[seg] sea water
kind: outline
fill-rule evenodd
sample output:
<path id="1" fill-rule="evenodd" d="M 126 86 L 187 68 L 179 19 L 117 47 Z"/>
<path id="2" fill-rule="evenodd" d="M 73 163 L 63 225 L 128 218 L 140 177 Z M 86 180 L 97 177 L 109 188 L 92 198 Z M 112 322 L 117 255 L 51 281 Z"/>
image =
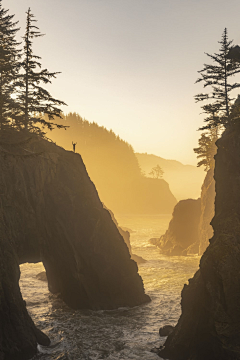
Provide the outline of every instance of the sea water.
<path id="1" fill-rule="evenodd" d="M 198 267 L 200 258 L 196 256 L 167 257 L 160 254 L 159 250 L 148 242 L 151 237 L 158 237 L 166 231 L 171 217 L 170 215 L 142 216 L 121 215 L 116 217 L 120 225 L 131 229 L 131 243 L 133 253 L 141 256 L 148 261 L 139 265 L 139 272 L 143 279 L 145 290 L 152 300 L 150 303 L 132 308 L 122 308 L 111 311 L 73 310 L 69 308 L 59 299 L 48 291 L 47 282 L 37 280 L 36 275 L 44 270 L 42 263 L 21 265 L 21 274 L 20 285 L 23 297 L 26 301 L 28 310 L 35 324 L 50 337 L 52 344 L 48 347 L 38 346 L 39 353 L 35 356 L 33 360 L 95 360 L 99 359 L 116 360 L 155 360 L 161 359 L 150 350 L 164 344 L 165 338 L 159 338 L 159 328 L 165 324 L 175 325 L 181 313 L 180 301 L 182 287 L 193 275 Z"/>

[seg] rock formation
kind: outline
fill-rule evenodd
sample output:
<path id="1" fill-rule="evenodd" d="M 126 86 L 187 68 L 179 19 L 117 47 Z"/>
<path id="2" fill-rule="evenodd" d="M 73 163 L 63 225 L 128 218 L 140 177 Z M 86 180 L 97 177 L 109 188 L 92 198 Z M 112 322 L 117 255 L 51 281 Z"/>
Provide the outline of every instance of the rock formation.
<path id="1" fill-rule="evenodd" d="M 44 271 L 40 272 L 40 273 L 36 275 L 36 278 L 41 281 L 49 281 L 47 280 L 46 271 Z"/>
<path id="2" fill-rule="evenodd" d="M 159 329 L 159 333 L 160 337 L 164 337 L 168 336 L 173 332 L 174 328 L 174 327 L 170 325 L 166 325 L 164 326 Z"/>
<path id="3" fill-rule="evenodd" d="M 202 186 L 201 197 L 201 213 L 199 225 L 199 255 L 202 255 L 204 251 L 205 251 L 209 244 L 209 240 L 213 235 L 213 230 L 210 224 L 214 216 L 214 212 L 215 210 L 214 206 L 215 198 L 215 181 L 213 175 L 215 169 L 210 169 L 207 173 Z"/>
<path id="4" fill-rule="evenodd" d="M 28 145 L 24 144 L 29 140 L 20 133 L 12 133 L 0 138 L 0 261 L 1 265 L 0 282 L 0 360 L 29 359 L 36 351 L 37 342 L 45 345 L 49 343 L 49 339 L 36 328 L 28 314 L 19 289 L 19 264 L 26 262 L 43 262 L 47 274 L 49 290 L 58 294 L 72 308 L 112 309 L 124 306 L 135 306 L 151 300 L 144 292 L 142 280 L 137 271 L 137 265 L 130 257 L 128 249 L 108 211 L 104 209 L 96 190 L 87 173 L 80 155 L 66 151 L 52 143 L 33 136 Z"/>
<path id="5" fill-rule="evenodd" d="M 240 354 L 240 246 L 240 138 L 240 125 L 234 125 L 224 133 L 221 139 L 217 141 L 217 152 L 214 176 L 216 183 L 215 215 L 212 221 L 214 235 L 210 241 L 210 244 L 201 258 L 199 270 L 189 282 L 189 285 L 185 285 L 182 292 L 182 314 L 173 332 L 167 339 L 164 349 L 159 352 L 160 357 L 172 360 L 240 360 Z"/>
<path id="6" fill-rule="evenodd" d="M 182 200 L 178 202 L 174 209 L 173 213 L 172 218 L 169 224 L 169 227 L 165 234 L 158 239 L 150 239 L 150 243 L 158 246 L 162 253 L 166 255 L 184 255 L 198 253 L 199 244 L 198 231 L 200 216 L 201 207 L 201 203 L 200 199 L 196 200 L 192 199 L 188 199 L 186 200 Z"/>

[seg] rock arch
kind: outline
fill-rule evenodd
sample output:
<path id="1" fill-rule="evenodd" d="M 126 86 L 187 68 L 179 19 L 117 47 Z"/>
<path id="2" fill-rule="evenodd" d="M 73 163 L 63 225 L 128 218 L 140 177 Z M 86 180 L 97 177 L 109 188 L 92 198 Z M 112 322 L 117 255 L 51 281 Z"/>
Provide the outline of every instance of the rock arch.
<path id="1" fill-rule="evenodd" d="M 137 271 L 137 265 L 130 257 L 128 249 L 108 211 L 104 209 L 96 190 L 88 175 L 80 155 L 67 151 L 47 141 L 34 137 L 28 147 L 28 151 L 38 156 L 21 157 L 9 155 L 0 156 L 1 171 L 0 176 L 0 245 L 1 250 L 0 257 L 2 271 L 0 277 L 0 305 L 3 298 L 10 313 L 15 312 L 17 322 L 21 318 L 26 320 L 26 329 L 21 332 L 31 346 L 36 352 L 36 342 L 47 344 L 48 340 L 34 325 L 25 308 L 18 285 L 19 275 L 19 264 L 27 262 L 37 262 L 42 261 L 45 267 L 48 279 L 50 291 L 57 293 L 72 308 L 113 309 L 122 306 L 135 306 L 150 300 L 144 292 L 142 280 Z M 8 353 L 11 335 L 7 338 L 3 332 L 3 326 L 10 326 L 5 315 L 5 325 L 1 322 L 4 317 L 2 304 L 0 307 L 0 356 Z M 20 351 L 27 358 L 28 351 L 20 346 L 17 351 L 11 353 L 11 360 Z M 8 289 L 12 289 L 14 296 L 14 304 Z M 6 271 L 9 277 L 3 277 Z"/>

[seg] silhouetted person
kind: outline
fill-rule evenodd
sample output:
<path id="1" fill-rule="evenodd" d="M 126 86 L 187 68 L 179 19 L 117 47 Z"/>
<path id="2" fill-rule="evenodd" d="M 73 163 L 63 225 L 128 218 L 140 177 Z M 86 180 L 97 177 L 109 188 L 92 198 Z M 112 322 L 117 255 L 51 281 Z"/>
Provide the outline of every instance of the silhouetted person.
<path id="1" fill-rule="evenodd" d="M 75 152 L 76 144 L 78 143 L 73 143 L 72 141 L 73 149 L 74 153 Z"/>

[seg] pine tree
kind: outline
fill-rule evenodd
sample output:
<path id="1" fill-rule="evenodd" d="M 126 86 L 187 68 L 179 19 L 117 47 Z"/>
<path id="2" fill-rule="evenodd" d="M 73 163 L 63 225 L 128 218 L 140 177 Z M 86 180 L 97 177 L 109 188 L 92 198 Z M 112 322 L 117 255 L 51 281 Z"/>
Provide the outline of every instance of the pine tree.
<path id="1" fill-rule="evenodd" d="M 13 22 L 14 15 L 9 15 L 8 10 L 2 9 L 2 0 L 0 0 L 0 130 L 6 129 L 9 125 L 14 126 L 14 119 L 18 111 L 18 104 L 16 100 L 16 90 L 20 65 L 20 51 L 18 48 L 19 43 L 16 41 L 15 36 L 19 28 L 16 28 L 17 22 Z"/>
<path id="2" fill-rule="evenodd" d="M 66 105 L 64 102 L 53 98 L 48 91 L 41 86 L 42 83 L 47 84 L 51 83 L 52 78 L 55 78 L 58 72 L 50 72 L 46 69 L 41 70 L 41 62 L 40 64 L 41 57 L 34 55 L 32 47 L 33 43 L 33 39 L 44 36 L 40 32 L 38 27 L 34 24 L 36 21 L 29 7 L 27 14 L 26 31 L 24 37 L 24 44 L 23 59 L 21 63 L 23 73 L 21 76 L 20 95 L 18 99 L 20 103 L 22 114 L 19 119 L 22 127 L 26 130 L 44 135 L 43 129 L 46 127 L 51 130 L 56 126 L 60 128 L 64 128 L 64 126 L 53 123 L 54 117 L 61 118 L 61 112 L 60 105 Z"/>
<path id="3" fill-rule="evenodd" d="M 214 127 L 209 130 L 207 134 L 206 133 L 202 133 L 200 138 L 198 142 L 199 146 L 199 147 L 193 149 L 196 154 L 197 154 L 197 158 L 201 160 L 197 163 L 197 167 L 204 166 L 204 170 L 207 171 L 212 168 L 214 167 L 214 155 L 216 154 L 217 148 L 215 144 L 218 138 L 218 127 Z"/>
<path id="4" fill-rule="evenodd" d="M 196 83 L 203 82 L 205 87 L 211 88 L 210 93 L 202 93 L 195 96 L 196 102 L 210 100 L 210 102 L 206 105 L 202 106 L 203 111 L 207 115 L 204 121 L 208 124 L 200 129 L 208 129 L 221 124 L 226 127 L 229 122 L 229 116 L 233 98 L 231 96 L 231 92 L 235 89 L 240 87 L 240 84 L 236 82 L 230 83 L 229 81 L 231 77 L 240 72 L 240 63 L 234 61 L 228 57 L 229 52 L 232 48 L 232 41 L 228 40 L 227 28 L 225 28 L 220 42 L 221 46 L 219 52 L 212 55 L 207 53 L 206 55 L 212 59 L 214 64 L 205 64 L 203 70 L 199 71 L 201 76 L 197 79 Z"/>

